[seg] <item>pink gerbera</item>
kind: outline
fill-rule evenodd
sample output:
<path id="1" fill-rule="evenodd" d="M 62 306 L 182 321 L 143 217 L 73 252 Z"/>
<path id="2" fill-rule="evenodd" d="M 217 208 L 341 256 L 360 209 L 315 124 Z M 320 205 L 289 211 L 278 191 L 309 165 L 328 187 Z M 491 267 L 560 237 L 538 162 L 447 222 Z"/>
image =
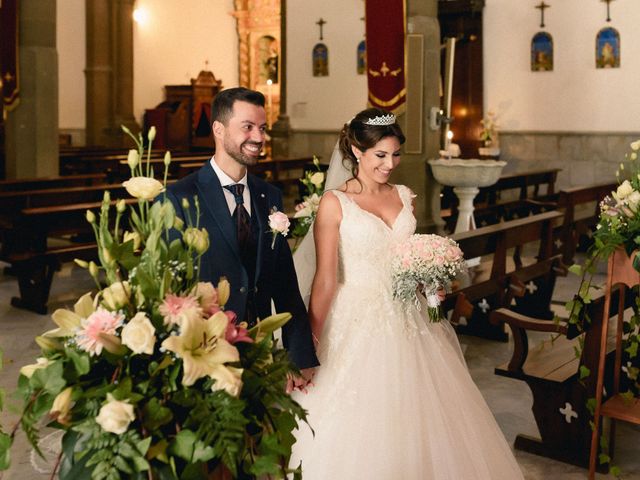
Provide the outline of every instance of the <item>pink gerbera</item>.
<path id="1" fill-rule="evenodd" d="M 117 312 L 111 312 L 100 308 L 81 321 L 81 326 L 76 335 L 79 348 L 88 352 L 91 356 L 101 354 L 104 345 L 100 337 L 101 332 L 112 335 L 116 335 L 116 330 L 122 323 L 124 319 L 123 315 Z"/>
<path id="2" fill-rule="evenodd" d="M 164 318 L 164 324 L 167 325 L 174 324 L 181 325 L 183 316 L 192 316 L 202 317 L 203 312 L 198 300 L 195 296 L 190 295 L 182 297 L 174 294 L 168 294 L 163 302 L 159 307 L 159 312 Z"/>

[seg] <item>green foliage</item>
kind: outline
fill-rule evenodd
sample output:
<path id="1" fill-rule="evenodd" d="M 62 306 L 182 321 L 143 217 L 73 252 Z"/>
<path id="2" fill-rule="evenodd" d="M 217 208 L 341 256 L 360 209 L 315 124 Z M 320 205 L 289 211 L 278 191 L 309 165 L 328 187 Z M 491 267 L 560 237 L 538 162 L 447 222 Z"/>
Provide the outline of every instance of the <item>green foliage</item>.
<path id="1" fill-rule="evenodd" d="M 586 306 L 592 302 L 591 294 L 593 276 L 599 264 L 609 259 L 615 251 L 621 248 L 630 256 L 640 249 L 640 165 L 638 165 L 638 156 L 640 149 L 640 141 L 631 143 L 631 151 L 626 156 L 629 168 L 622 164 L 616 173 L 620 186 L 600 203 L 600 218 L 584 265 L 570 267 L 570 271 L 582 276 L 579 290 L 572 300 L 565 305 L 569 314 L 569 323 L 582 332 L 591 320 L 588 316 Z M 640 300 L 637 285 L 634 289 L 636 299 L 633 315 L 623 322 L 622 362 L 623 384 L 627 390 L 621 395 L 627 399 L 631 399 L 640 395 L 640 357 L 638 357 L 638 343 L 640 343 Z M 608 450 L 607 439 L 602 435 L 600 445 L 603 451 L 599 456 L 600 464 L 610 463 L 611 458 L 604 450 Z M 592 374 L 586 366 L 580 366 L 579 377 L 581 382 L 585 382 Z M 595 398 L 589 398 L 586 405 L 590 415 L 594 415 L 596 403 Z M 633 268 L 640 273 L 640 254 L 633 257 Z M 575 354 L 580 359 L 584 346 L 583 337 Z M 612 475 L 619 476 L 620 472 L 618 467 L 610 465 Z M 594 423 L 590 422 L 593 430 Z M 628 178 L 623 178 L 628 173 Z"/>
<path id="2" fill-rule="evenodd" d="M 295 221 L 291 233 L 292 238 L 296 238 L 296 248 L 299 241 L 308 233 L 309 229 L 313 222 L 317 213 L 319 202 L 323 192 L 326 179 L 325 173 L 321 170 L 318 158 L 314 156 L 313 163 L 317 171 L 307 171 L 304 177 L 299 180 L 304 185 L 306 193 L 303 197 L 303 202 L 296 207 Z"/>
<path id="3" fill-rule="evenodd" d="M 230 286 L 223 280 L 217 287 L 199 282 L 199 259 L 209 247 L 208 234 L 198 226 L 199 204 L 194 199 L 195 218 L 178 219 L 173 205 L 162 198 L 152 204 L 143 183 L 160 195 L 163 186 L 152 177 L 147 155 L 146 169 L 141 137 L 135 138 L 138 149 L 129 155 L 134 184 L 126 189 L 139 199 L 127 207 L 124 201 L 117 202 L 114 219 L 110 195 L 106 191 L 99 215 L 87 214 L 95 233 L 101 265 L 77 263 L 88 268 L 98 287 L 98 294 L 82 296 L 72 310 L 59 309 L 51 316 L 59 328 L 43 334 L 40 344 L 47 346 L 37 364 L 22 368 L 17 390 L 22 403 L 20 426 L 37 452 L 40 427 L 45 423 L 65 431 L 59 478 L 105 480 L 148 478 L 149 470 L 156 479 L 204 479 L 222 464 L 238 479 L 261 475 L 285 478 L 297 423 L 306 419 L 304 410 L 285 392 L 286 377 L 295 371 L 285 351 L 273 345 L 272 332 L 287 322 L 290 314 L 279 314 L 265 319 L 248 332 L 244 324 L 236 324 L 224 313 L 224 293 Z M 11 438 L 0 430 L 0 469 L 8 467 Z M 191 306 L 172 319 L 167 304 L 170 294 L 176 306 L 184 301 Z M 103 330 L 97 337 L 83 330 L 94 316 Z M 133 328 L 134 319 L 145 327 L 125 336 L 125 329 Z M 226 338 L 229 329 L 238 332 L 234 345 Z M 192 366 L 206 357 L 206 365 Z M 103 326 L 113 320 L 111 331 Z M 189 328 L 201 335 L 194 339 Z M 136 339 L 145 345 L 136 347 Z"/>

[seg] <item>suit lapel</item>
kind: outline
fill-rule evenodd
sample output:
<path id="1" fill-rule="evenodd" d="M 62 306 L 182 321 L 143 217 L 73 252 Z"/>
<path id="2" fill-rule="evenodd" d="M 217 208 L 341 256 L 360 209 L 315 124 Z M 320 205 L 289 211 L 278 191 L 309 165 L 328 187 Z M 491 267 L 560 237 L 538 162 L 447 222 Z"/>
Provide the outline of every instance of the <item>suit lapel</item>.
<path id="1" fill-rule="evenodd" d="M 228 205 L 220 182 L 211 165 L 207 162 L 199 171 L 197 185 L 200 197 L 203 201 L 201 203 L 201 208 L 205 208 L 218 226 L 222 233 L 225 239 L 236 256 L 240 261 L 240 254 L 236 236 L 236 229 L 229 211 Z"/>
<path id="2" fill-rule="evenodd" d="M 258 182 L 254 176 L 250 174 L 248 176 L 248 183 L 250 191 L 252 206 L 252 218 L 254 214 L 259 228 L 258 232 L 255 282 L 257 283 L 260 273 L 266 240 L 267 227 L 269 211 L 267 193 L 265 186 Z"/>

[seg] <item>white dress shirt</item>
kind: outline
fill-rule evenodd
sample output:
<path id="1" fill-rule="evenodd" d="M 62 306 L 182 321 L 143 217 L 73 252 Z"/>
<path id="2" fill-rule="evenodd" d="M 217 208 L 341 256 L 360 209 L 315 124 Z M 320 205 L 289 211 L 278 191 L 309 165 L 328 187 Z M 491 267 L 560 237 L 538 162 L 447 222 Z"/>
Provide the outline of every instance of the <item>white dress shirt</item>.
<path id="1" fill-rule="evenodd" d="M 232 216 L 236 208 L 236 202 L 233 193 L 228 190 L 225 186 L 236 184 L 243 184 L 245 188 L 243 192 L 244 206 L 250 216 L 251 214 L 251 203 L 246 170 L 244 177 L 237 182 L 230 177 L 219 167 L 215 161 L 215 157 L 211 157 L 210 163 L 220 182 L 229 208 L 230 213 Z"/>

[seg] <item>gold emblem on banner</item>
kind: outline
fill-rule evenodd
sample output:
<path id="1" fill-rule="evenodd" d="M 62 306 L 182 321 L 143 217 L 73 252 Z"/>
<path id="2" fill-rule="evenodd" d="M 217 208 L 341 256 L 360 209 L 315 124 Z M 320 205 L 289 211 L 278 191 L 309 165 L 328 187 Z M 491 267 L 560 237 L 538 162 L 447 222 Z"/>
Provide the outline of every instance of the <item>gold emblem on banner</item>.
<path id="1" fill-rule="evenodd" d="M 381 66 L 379 70 L 374 70 L 370 68 L 369 73 L 374 77 L 381 77 L 379 76 L 385 77 L 389 74 L 394 77 L 397 77 L 402 71 L 402 67 L 393 70 L 388 67 L 386 61 L 383 61 Z"/>

